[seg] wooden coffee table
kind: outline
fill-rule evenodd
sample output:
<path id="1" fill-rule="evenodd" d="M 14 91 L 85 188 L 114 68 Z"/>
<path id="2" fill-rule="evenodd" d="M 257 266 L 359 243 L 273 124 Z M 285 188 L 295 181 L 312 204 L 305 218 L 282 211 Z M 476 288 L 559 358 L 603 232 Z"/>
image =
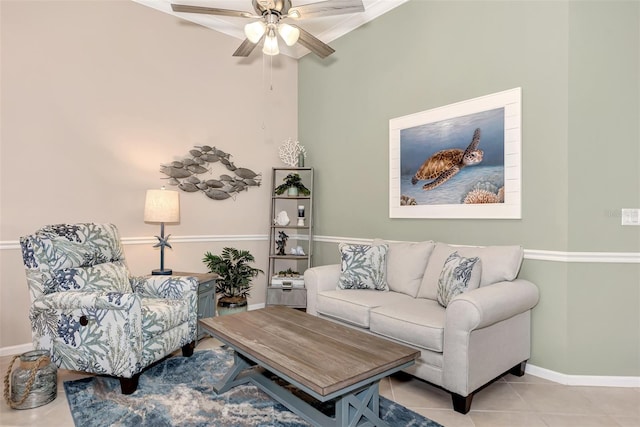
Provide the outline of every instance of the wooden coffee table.
<path id="1" fill-rule="evenodd" d="M 316 426 L 356 426 L 362 421 L 367 425 L 388 426 L 379 416 L 379 403 L 378 384 L 381 379 L 413 364 L 419 355 L 418 350 L 286 307 L 272 306 L 263 309 L 236 314 L 199 320 L 203 329 L 229 346 L 234 350 L 234 366 L 216 386 L 216 392 L 220 394 L 240 384 L 252 383 L 307 421 Z M 335 400 L 335 417 L 326 415 L 273 380 L 269 372 L 282 379 L 320 402 Z"/>

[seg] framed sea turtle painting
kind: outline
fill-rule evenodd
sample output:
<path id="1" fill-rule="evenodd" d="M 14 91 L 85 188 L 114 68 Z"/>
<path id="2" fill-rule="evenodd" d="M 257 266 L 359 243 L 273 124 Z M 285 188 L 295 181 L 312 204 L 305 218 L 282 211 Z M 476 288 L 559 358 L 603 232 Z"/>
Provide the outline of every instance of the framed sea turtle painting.
<path id="1" fill-rule="evenodd" d="M 393 119 L 389 122 L 390 140 L 390 162 L 389 217 L 394 218 L 490 218 L 521 219 L 521 88 L 516 88 Z"/>

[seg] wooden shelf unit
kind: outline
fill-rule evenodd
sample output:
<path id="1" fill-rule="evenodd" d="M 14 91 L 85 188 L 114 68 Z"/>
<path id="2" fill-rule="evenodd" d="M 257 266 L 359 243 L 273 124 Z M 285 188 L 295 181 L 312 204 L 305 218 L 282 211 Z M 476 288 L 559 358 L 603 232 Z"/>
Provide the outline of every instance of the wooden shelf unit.
<path id="1" fill-rule="evenodd" d="M 279 272 L 289 268 L 303 275 L 305 270 L 312 266 L 313 236 L 313 177 L 314 173 L 313 168 L 307 167 L 294 168 L 290 167 L 272 169 L 270 221 L 269 246 L 268 280 L 266 305 L 283 305 L 295 308 L 306 308 L 306 287 L 299 287 L 273 286 L 273 278 Z M 304 185 L 310 190 L 311 194 L 307 196 L 301 195 L 296 196 L 280 195 L 275 194 L 275 188 L 282 183 L 285 177 L 291 173 L 299 174 Z M 286 246 L 286 255 L 277 255 L 276 241 L 281 230 L 290 236 Z M 286 225 L 275 225 L 275 217 L 284 209 L 291 222 Z M 297 226 L 298 218 L 298 209 L 300 205 L 304 206 L 305 213 L 304 220 L 304 226 Z M 306 255 L 292 255 L 290 250 L 301 246 Z"/>

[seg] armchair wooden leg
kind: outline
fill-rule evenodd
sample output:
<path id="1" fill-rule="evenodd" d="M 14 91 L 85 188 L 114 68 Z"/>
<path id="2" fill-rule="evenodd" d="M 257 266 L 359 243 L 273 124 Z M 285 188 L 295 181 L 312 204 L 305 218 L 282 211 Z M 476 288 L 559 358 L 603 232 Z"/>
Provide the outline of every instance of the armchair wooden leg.
<path id="1" fill-rule="evenodd" d="M 138 384 L 140 373 L 139 373 L 130 378 L 125 378 L 121 377 L 119 378 L 121 389 L 122 394 L 127 395 L 131 394 L 135 392 L 138 386 Z"/>
<path id="2" fill-rule="evenodd" d="M 526 360 L 510 369 L 509 372 L 513 375 L 520 377 L 524 375 L 525 373 L 526 364 Z"/>
<path id="3" fill-rule="evenodd" d="M 463 414 L 467 414 L 470 410 L 471 405 L 473 397 L 473 393 L 469 394 L 468 396 L 464 397 L 455 393 L 451 393 L 454 411 Z"/>
<path id="4" fill-rule="evenodd" d="M 182 347 L 182 353 L 184 357 L 189 357 L 193 355 L 194 350 L 196 343 L 195 345 L 195 341 L 193 341 L 187 344 Z"/>

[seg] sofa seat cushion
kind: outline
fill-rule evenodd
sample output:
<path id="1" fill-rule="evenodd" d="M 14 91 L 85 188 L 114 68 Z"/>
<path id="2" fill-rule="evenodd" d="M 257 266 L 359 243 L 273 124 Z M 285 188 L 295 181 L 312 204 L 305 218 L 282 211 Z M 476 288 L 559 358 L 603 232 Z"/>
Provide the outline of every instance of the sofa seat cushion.
<path id="1" fill-rule="evenodd" d="M 330 317 L 365 328 L 369 328 L 369 324 L 370 310 L 385 304 L 402 303 L 400 302 L 415 300 L 404 294 L 393 292 L 381 292 L 373 290 L 363 290 L 351 289 L 349 290 L 333 290 L 321 292 L 317 295 L 317 312 L 322 315 Z"/>
<path id="2" fill-rule="evenodd" d="M 142 298 L 142 327 L 144 339 L 148 339 L 170 330 L 184 323 L 188 322 L 189 316 L 189 306 L 185 300 L 154 298 Z"/>
<path id="3" fill-rule="evenodd" d="M 437 301 L 425 299 L 411 299 L 398 302 L 390 302 L 370 310 L 370 331 L 389 338 L 417 347 L 437 352 L 443 352 L 443 343 L 445 320 L 445 309 Z"/>

